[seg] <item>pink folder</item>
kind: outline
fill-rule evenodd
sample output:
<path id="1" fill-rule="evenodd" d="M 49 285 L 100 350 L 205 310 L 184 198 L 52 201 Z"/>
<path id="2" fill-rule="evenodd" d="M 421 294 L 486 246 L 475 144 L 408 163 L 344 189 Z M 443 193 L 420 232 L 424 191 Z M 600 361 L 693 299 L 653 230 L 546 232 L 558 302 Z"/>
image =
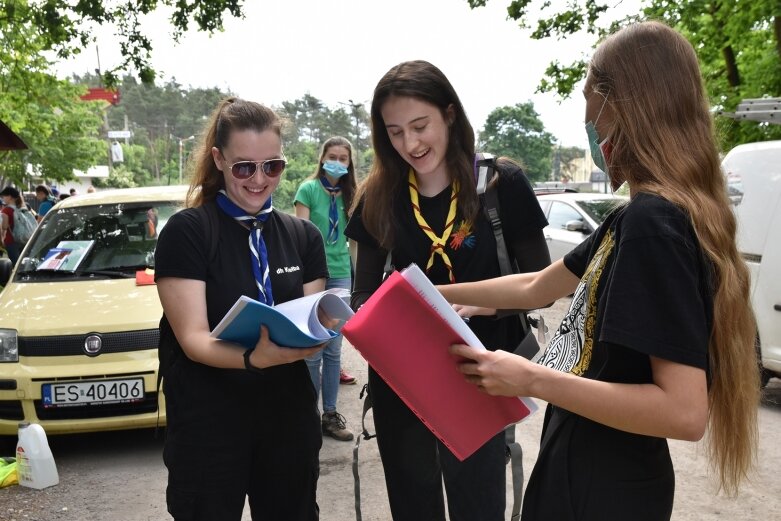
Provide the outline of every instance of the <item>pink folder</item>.
<path id="1" fill-rule="evenodd" d="M 457 360 L 448 351 L 449 345 L 465 342 L 446 321 L 418 292 L 404 277 L 395 271 L 342 328 L 342 333 L 405 403 L 450 450 L 460 460 L 464 460 L 504 428 L 523 419 L 534 411 L 519 398 L 489 396 L 479 391 L 476 386 L 467 382 L 457 368 Z"/>

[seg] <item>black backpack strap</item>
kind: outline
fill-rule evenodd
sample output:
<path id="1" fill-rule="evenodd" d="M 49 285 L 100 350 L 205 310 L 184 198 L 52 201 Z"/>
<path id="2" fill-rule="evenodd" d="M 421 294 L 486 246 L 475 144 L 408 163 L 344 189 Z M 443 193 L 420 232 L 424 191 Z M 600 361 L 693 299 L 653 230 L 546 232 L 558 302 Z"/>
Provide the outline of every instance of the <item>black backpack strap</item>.
<path id="1" fill-rule="evenodd" d="M 210 201 L 195 209 L 200 212 L 201 218 L 206 220 L 203 229 L 207 230 L 207 234 L 205 240 L 209 247 L 208 254 L 209 263 L 212 264 L 216 258 L 218 250 L 220 233 L 219 228 L 219 210 L 215 201 Z"/>
<path id="2" fill-rule="evenodd" d="M 376 437 L 376 434 L 370 434 L 366 426 L 366 417 L 368 412 L 372 407 L 372 403 L 368 383 L 363 386 L 358 399 L 364 399 L 361 423 L 362 423 L 362 432 L 356 438 L 353 450 L 353 456 L 352 469 L 354 480 L 354 491 L 355 503 L 356 521 L 362 521 L 361 503 L 360 496 L 360 480 L 358 464 L 359 459 L 358 454 L 360 443 L 362 438 L 368 440 Z"/>
<path id="3" fill-rule="evenodd" d="M 499 213 L 499 202 L 495 182 L 492 182 L 497 170 L 495 157 L 490 154 L 477 154 L 477 192 L 485 215 L 491 226 L 496 240 L 498 257 L 501 274 L 506 275 L 516 272 L 512 266 L 503 234 L 502 225 Z"/>
<path id="4" fill-rule="evenodd" d="M 477 179 L 477 190 L 483 211 L 490 224 L 496 240 L 497 254 L 501 275 L 508 275 L 518 272 L 511 260 L 503 233 L 498 195 L 497 183 L 492 181 L 497 172 L 496 159 L 493 155 L 485 153 L 479 153 L 476 161 Z M 522 312 L 520 320 L 524 337 L 528 336 L 530 328 L 526 314 Z M 534 351 L 525 349 L 521 354 L 516 349 L 516 354 L 520 354 L 525 357 L 530 359 L 539 351 L 539 346 L 534 346 Z"/>
<path id="5" fill-rule="evenodd" d="M 218 251 L 219 239 L 219 218 L 218 209 L 216 203 L 212 201 L 195 208 L 194 209 L 200 221 L 201 229 L 205 231 L 204 241 L 208 246 L 208 258 L 209 264 L 213 264 Z M 162 329 L 159 327 L 158 354 L 157 392 L 162 393 L 162 382 L 168 369 L 173 365 L 174 359 L 177 355 L 175 351 L 169 348 L 163 347 L 163 341 Z M 159 426 L 159 408 L 158 411 L 158 420 L 156 430 Z"/>
<path id="6" fill-rule="evenodd" d="M 503 233 L 499 210 L 499 204 L 497 184 L 494 180 L 497 170 L 496 159 L 490 154 L 477 154 L 475 163 L 476 169 L 476 189 L 485 215 L 490 224 L 496 240 L 497 256 L 501 274 L 506 276 L 517 272 L 510 258 Z M 519 521 L 523 492 L 522 488 L 523 482 L 522 451 L 520 444 L 515 441 L 515 425 L 510 425 L 505 430 L 505 441 L 507 462 L 511 464 L 513 487 L 513 502 L 511 514 L 511 521 Z M 522 328 L 523 341 L 513 352 L 530 359 L 539 352 L 539 347 L 534 336 L 530 332 L 528 321 L 525 313 L 520 313 L 519 318 Z"/>

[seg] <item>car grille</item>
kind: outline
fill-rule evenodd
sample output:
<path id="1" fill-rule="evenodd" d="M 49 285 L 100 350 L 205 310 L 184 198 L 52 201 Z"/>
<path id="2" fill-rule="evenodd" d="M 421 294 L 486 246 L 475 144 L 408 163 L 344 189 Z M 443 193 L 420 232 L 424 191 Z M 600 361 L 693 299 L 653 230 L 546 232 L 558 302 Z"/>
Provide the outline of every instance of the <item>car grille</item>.
<path id="1" fill-rule="evenodd" d="M 23 420 L 24 416 L 21 401 L 11 400 L 0 400 L 0 419 L 5 420 Z"/>
<path id="2" fill-rule="evenodd" d="M 157 348 L 159 339 L 159 329 L 154 329 L 131 331 L 116 333 L 93 333 L 74 335 L 46 336 L 34 337 L 18 337 L 18 347 L 20 356 L 63 356 L 84 355 L 84 344 L 86 337 L 92 334 L 96 334 L 102 338 L 102 348 L 99 354 L 127 352 Z"/>
<path id="3" fill-rule="evenodd" d="M 71 406 L 55 408 L 44 408 L 41 400 L 35 400 L 34 404 L 38 418 L 41 420 L 59 420 L 80 419 L 101 418 L 134 415 L 155 412 L 158 408 L 158 392 L 145 393 L 144 399 L 136 402 Z"/>

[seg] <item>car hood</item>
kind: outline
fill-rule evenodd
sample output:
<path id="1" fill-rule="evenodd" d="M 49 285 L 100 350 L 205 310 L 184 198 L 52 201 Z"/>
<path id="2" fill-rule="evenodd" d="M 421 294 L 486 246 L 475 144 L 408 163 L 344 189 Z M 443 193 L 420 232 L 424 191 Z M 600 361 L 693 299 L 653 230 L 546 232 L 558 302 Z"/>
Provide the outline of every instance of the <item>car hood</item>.
<path id="1" fill-rule="evenodd" d="M 79 334 L 89 332 L 108 332 L 127 331 L 156 328 L 163 313 L 155 285 L 137 285 L 134 279 L 58 282 L 40 282 L 10 283 L 0 294 L 0 328 L 16 329 L 21 336 L 58 335 Z"/>

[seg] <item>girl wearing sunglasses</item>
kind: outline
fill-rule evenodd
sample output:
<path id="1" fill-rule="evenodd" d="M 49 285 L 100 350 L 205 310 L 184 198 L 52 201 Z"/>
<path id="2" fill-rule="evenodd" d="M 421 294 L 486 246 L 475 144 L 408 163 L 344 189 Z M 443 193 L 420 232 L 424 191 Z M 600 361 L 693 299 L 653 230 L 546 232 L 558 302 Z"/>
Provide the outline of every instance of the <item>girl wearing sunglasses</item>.
<path id="1" fill-rule="evenodd" d="M 160 326 L 160 359 L 167 405 L 167 433 L 163 457 L 169 472 L 167 495 L 168 510 L 176 520 L 240 520 L 247 495 L 253 518 L 310 521 L 319 518 L 315 495 L 318 473 L 318 457 L 322 439 L 315 392 L 304 360 L 322 348 L 294 349 L 272 344 L 264 327 L 256 347 L 249 350 L 209 337 L 210 332 L 238 298 L 244 294 L 271 305 L 323 290 L 328 273 L 322 239 L 315 225 L 273 209 L 272 196 L 286 165 L 282 149 L 280 120 L 272 110 L 254 102 L 231 98 L 219 103 L 204 131 L 188 196 L 188 207 L 171 217 L 160 233 L 155 259 L 157 285 L 164 313 Z"/>
<path id="2" fill-rule="evenodd" d="M 347 222 L 346 209 L 349 209 L 356 189 L 355 173 L 351 143 L 343 137 L 332 137 L 323 144 L 318 164 L 312 176 L 301 184 L 295 196 L 295 210 L 298 217 L 311 220 L 319 229 L 324 239 L 328 266 L 330 275 L 326 283 L 326 288 L 338 288 L 351 289 L 351 262 L 344 230 Z M 354 436 L 346 427 L 346 420 L 336 409 L 340 378 L 340 363 L 342 340 L 342 334 L 330 340 L 324 349 L 307 360 L 312 380 L 318 393 L 322 390 L 323 413 L 322 418 L 322 432 L 339 441 L 351 441 Z"/>
<path id="3" fill-rule="evenodd" d="M 438 285 L 500 276 L 495 237 L 489 221 L 484 217 L 476 190 L 474 172 L 475 152 L 474 133 L 455 90 L 441 71 L 426 61 L 411 61 L 394 66 L 380 80 L 375 89 L 371 106 L 372 139 L 375 156 L 369 175 L 358 191 L 358 204 L 347 227 L 347 237 L 357 242 L 358 250 L 352 306 L 357 310 L 381 284 L 387 254 L 390 250 L 393 265 L 401 269 L 413 262 L 426 271 L 430 280 Z M 446 489 L 449 518 L 454 521 L 503 521 L 505 517 L 505 434 L 501 431 L 465 461 L 459 461 L 414 414 L 384 380 L 370 366 L 369 385 L 379 449 L 384 469 L 392 514 L 395 521 L 445 521 L 443 481 Z M 542 229 L 547 224 L 529 182 L 519 166 L 505 160 L 499 160 L 496 178 L 503 231 L 509 252 L 521 271 L 537 271 L 551 262 Z M 469 326 L 489 350 L 518 344 L 523 336 L 517 314 L 500 318 L 495 310 L 462 308 L 458 313 L 469 318 Z"/>

